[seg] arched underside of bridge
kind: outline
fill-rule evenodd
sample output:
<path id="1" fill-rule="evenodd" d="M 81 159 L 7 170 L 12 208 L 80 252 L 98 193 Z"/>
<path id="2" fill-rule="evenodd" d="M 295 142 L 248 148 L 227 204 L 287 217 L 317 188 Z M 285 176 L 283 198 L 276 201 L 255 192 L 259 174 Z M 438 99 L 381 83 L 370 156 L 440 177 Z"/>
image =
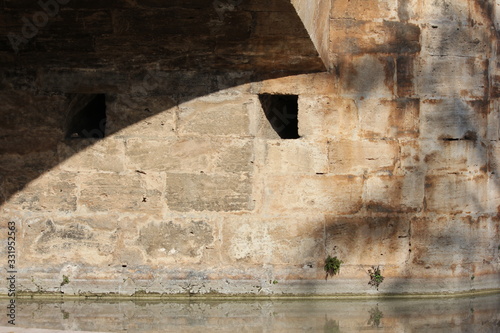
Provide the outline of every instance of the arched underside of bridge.
<path id="1" fill-rule="evenodd" d="M 288 0 L 248 0 L 132 1 L 120 0 L 106 1 L 4 1 L 0 15 L 0 94 L 2 94 L 0 152 L 3 156 L 57 151 L 57 146 L 67 139 L 72 116 L 97 95 L 107 95 L 108 102 L 118 95 L 153 96 L 167 95 L 171 97 L 163 106 L 159 100 L 153 108 L 146 107 L 132 115 L 116 115 L 119 119 L 108 119 L 108 125 L 97 129 L 109 135 L 175 105 L 233 86 L 292 75 L 325 71 L 325 67 L 293 5 Z M 9 165 L 6 160 L 1 167 L 2 182 L 1 201 L 3 202 L 27 183 L 59 163 L 62 157 L 50 160 L 45 157 L 34 165 L 19 168 L 17 164 Z M 75 153 L 92 144 L 92 140 L 82 140 L 71 149 Z M 308 16 L 310 26 L 316 23 Z M 304 10 L 304 15 L 312 14 Z"/>

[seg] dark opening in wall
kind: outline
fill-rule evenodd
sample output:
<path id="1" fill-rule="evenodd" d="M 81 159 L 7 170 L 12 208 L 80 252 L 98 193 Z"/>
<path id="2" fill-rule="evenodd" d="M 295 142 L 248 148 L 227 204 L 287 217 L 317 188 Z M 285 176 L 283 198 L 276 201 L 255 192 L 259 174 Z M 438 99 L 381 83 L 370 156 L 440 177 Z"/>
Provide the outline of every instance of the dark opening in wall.
<path id="1" fill-rule="evenodd" d="M 298 131 L 298 95 L 282 95 L 260 94 L 259 98 L 266 117 L 277 134 L 283 139 L 296 139 L 300 138 Z"/>
<path id="2" fill-rule="evenodd" d="M 105 94 L 89 95 L 85 95 L 77 95 L 72 101 L 68 115 L 66 138 L 69 139 L 80 139 L 90 138 L 99 139 L 105 137 L 106 117 L 106 105 Z"/>

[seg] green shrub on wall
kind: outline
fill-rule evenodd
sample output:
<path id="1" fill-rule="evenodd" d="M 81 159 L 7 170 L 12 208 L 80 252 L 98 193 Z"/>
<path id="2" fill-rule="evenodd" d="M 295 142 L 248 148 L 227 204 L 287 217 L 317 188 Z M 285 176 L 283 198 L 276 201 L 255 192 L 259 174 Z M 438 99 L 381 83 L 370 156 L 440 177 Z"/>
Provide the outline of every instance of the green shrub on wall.
<path id="1" fill-rule="evenodd" d="M 327 279 L 329 275 L 333 276 L 338 274 L 340 270 L 340 267 L 343 262 L 336 257 L 336 256 L 332 258 L 333 257 L 329 256 L 325 259 L 324 271 L 327 273 L 325 279 Z"/>

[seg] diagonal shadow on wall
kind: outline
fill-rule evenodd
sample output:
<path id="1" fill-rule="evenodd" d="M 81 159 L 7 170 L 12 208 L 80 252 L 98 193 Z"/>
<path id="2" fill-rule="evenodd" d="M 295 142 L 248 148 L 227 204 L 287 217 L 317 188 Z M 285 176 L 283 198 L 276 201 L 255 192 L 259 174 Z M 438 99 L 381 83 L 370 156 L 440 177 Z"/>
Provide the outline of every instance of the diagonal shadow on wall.
<path id="1" fill-rule="evenodd" d="M 104 4 L 91 1 L 81 1 L 64 4 L 53 2 L 50 9 L 35 3 L 4 1 L 2 5 L 0 34 L 6 37 L 0 39 L 0 91 L 2 102 L 0 109 L 0 160 L 1 204 L 24 186 L 61 162 L 98 141 L 95 137 L 117 133 L 122 129 L 169 109 L 199 97 L 242 84 L 303 73 L 325 71 L 324 66 L 293 6 L 287 0 L 265 1 L 256 0 L 176 1 L 138 1 L 135 5 L 128 1 L 115 0 Z M 96 129 L 91 129 L 77 140 L 71 140 L 68 128 L 73 114 L 92 98 L 99 94 L 106 95 L 106 105 L 114 105 L 113 117 Z M 120 113 L 119 105 L 134 112 Z M 61 153 L 61 145 L 67 148 Z"/>

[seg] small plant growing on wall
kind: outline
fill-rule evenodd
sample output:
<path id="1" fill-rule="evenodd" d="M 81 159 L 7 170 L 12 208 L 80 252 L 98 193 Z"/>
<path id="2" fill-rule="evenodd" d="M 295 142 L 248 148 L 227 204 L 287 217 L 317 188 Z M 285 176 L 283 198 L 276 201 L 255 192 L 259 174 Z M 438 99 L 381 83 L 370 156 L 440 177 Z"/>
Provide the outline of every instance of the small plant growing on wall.
<path id="1" fill-rule="evenodd" d="M 370 268 L 368 271 L 368 272 L 370 276 L 370 280 L 368 284 L 377 288 L 377 291 L 379 286 L 382 282 L 383 282 L 384 278 L 381 273 L 380 269 L 377 265 L 376 269 L 373 265 L 371 270 Z"/>
<path id="2" fill-rule="evenodd" d="M 325 269 L 326 275 L 325 279 L 327 279 L 329 275 L 333 276 L 338 274 L 340 270 L 340 267 L 343 262 L 336 257 L 336 256 L 332 258 L 333 257 L 329 256 L 325 259 L 324 271 Z"/>
<path id="3" fill-rule="evenodd" d="M 63 279 L 60 285 L 61 287 L 67 284 L 69 284 L 70 280 L 69 282 L 69 277 L 65 275 L 63 275 Z"/>

